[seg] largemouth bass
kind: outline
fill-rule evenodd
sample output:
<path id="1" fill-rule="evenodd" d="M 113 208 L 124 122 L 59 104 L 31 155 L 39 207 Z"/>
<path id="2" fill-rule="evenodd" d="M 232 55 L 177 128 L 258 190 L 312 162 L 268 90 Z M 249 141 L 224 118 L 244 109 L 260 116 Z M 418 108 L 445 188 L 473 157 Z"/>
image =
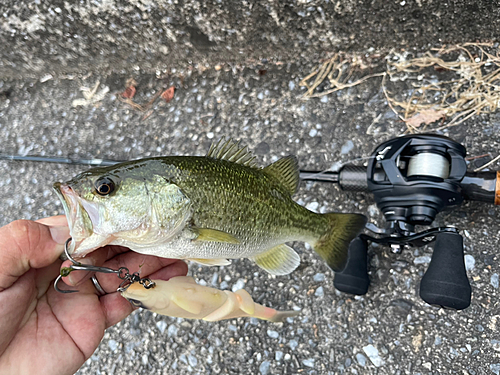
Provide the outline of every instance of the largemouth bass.
<path id="1" fill-rule="evenodd" d="M 255 303 L 249 293 L 243 289 L 233 292 L 220 290 L 204 286 L 198 285 L 192 277 L 184 276 L 179 276 L 167 280 L 153 280 L 155 286 L 148 290 L 138 283 L 132 284 L 120 294 L 135 306 L 143 308 L 162 315 L 192 319 L 200 319 L 208 321 L 216 321 L 241 317 L 253 317 L 274 322 L 283 322 L 289 317 L 298 316 L 299 311 L 280 311 Z"/>
<path id="2" fill-rule="evenodd" d="M 78 259 L 98 248 L 110 244 L 124 246 L 136 252 L 169 258 L 188 259 L 210 265 L 225 265 L 230 263 L 229 259 L 248 258 L 271 274 L 284 275 L 294 270 L 300 263 L 299 255 L 286 242 L 299 241 L 308 242 L 333 270 L 340 271 L 345 264 L 349 242 L 364 228 L 366 219 L 363 215 L 334 213 L 318 214 L 310 211 L 291 200 L 300 182 L 296 157 L 288 156 L 264 168 L 259 168 L 248 151 L 232 141 L 220 142 L 212 146 L 206 157 L 177 156 L 149 158 L 122 163 L 109 167 L 94 168 L 80 174 L 66 183 L 55 183 L 54 187 L 63 204 L 72 237 L 69 253 Z"/>

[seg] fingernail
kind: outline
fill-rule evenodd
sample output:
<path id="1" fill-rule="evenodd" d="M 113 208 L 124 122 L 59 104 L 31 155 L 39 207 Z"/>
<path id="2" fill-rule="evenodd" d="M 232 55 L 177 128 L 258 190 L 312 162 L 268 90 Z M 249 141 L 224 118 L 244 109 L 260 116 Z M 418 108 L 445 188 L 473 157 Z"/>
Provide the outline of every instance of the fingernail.
<path id="1" fill-rule="evenodd" d="M 56 243 L 61 244 L 65 244 L 65 243 L 69 237 L 70 239 L 69 228 L 66 226 L 50 226 L 49 229 L 52 238 Z"/>
<path id="2" fill-rule="evenodd" d="M 75 286 L 79 285 L 82 281 L 87 279 L 88 277 L 87 276 L 92 272 L 88 271 L 72 271 L 68 277 L 68 281 L 71 285 Z M 93 258 L 84 258 L 78 261 L 82 264 L 89 265 L 95 265 L 95 262 Z"/>

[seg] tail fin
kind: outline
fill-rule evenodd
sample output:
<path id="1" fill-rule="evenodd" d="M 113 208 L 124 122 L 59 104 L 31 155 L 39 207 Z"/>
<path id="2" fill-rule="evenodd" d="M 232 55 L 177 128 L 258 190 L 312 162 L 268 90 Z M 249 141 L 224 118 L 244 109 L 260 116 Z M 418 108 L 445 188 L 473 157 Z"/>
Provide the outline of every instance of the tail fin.
<path id="1" fill-rule="evenodd" d="M 289 317 L 294 317 L 299 315 L 301 311 L 295 311 L 291 310 L 289 311 L 276 311 L 276 314 L 268 320 L 272 322 L 283 322 Z"/>
<path id="2" fill-rule="evenodd" d="M 365 226 L 367 220 L 365 215 L 355 214 L 330 213 L 326 215 L 330 228 L 313 246 L 315 251 L 325 260 L 329 267 L 335 271 L 341 271 L 344 267 L 346 263 L 348 255 L 348 248 L 349 244 Z"/>

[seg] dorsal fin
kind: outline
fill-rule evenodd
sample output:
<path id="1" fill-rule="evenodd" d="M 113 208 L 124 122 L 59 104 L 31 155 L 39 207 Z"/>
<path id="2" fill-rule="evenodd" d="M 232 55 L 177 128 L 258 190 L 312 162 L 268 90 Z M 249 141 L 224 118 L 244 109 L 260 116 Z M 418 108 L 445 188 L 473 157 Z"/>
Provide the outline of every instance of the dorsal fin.
<path id="1" fill-rule="evenodd" d="M 210 148 L 206 156 L 217 159 L 229 161 L 243 165 L 251 167 L 257 167 L 257 162 L 256 164 L 255 158 L 245 145 L 245 147 L 240 146 L 239 142 L 236 142 L 230 139 L 226 141 L 222 137 L 217 143 L 213 143 Z"/>
<path id="2" fill-rule="evenodd" d="M 263 171 L 268 174 L 273 176 L 279 180 L 290 193 L 290 194 L 294 194 L 297 190 L 299 182 L 299 175 L 298 162 L 295 156 L 291 155 L 280 159 L 274 163 L 264 168 Z"/>

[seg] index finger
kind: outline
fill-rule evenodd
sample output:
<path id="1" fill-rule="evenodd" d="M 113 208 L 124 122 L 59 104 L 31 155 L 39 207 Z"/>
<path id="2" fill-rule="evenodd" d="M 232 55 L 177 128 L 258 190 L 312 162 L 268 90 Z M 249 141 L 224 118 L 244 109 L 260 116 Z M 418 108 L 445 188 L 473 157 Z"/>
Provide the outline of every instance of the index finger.
<path id="1" fill-rule="evenodd" d="M 31 268 L 42 268 L 54 263 L 64 250 L 64 244 L 69 235 L 69 230 L 67 226 L 49 226 L 29 220 L 18 220 L 0 228 L 0 291 L 10 287 L 16 280 Z M 58 218 L 54 221 L 59 223 Z"/>

